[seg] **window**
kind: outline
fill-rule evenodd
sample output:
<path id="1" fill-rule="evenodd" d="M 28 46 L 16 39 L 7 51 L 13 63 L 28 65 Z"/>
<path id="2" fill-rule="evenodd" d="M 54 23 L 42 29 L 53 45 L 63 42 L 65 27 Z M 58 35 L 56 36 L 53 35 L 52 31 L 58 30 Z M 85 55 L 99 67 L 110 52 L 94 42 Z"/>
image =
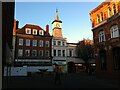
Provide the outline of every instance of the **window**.
<path id="1" fill-rule="evenodd" d="M 65 54 L 65 50 L 62 50 L 62 55 L 64 58 Z"/>
<path id="2" fill-rule="evenodd" d="M 54 45 L 56 45 L 56 41 L 54 39 L 53 44 Z"/>
<path id="3" fill-rule="evenodd" d="M 115 38 L 120 36 L 119 35 L 118 27 L 119 26 L 115 25 L 111 27 L 110 30 L 111 34 L 111 38 Z"/>
<path id="4" fill-rule="evenodd" d="M 23 44 L 23 39 L 19 39 L 19 45 L 22 46 Z"/>
<path id="5" fill-rule="evenodd" d="M 43 30 L 39 30 L 39 35 L 44 35 L 44 31 Z"/>
<path id="6" fill-rule="evenodd" d="M 18 49 L 18 56 L 23 56 L 23 50 L 22 49 Z"/>
<path id="7" fill-rule="evenodd" d="M 26 28 L 26 34 L 31 34 L 31 29 L 30 28 Z"/>
<path id="8" fill-rule="evenodd" d="M 33 29 L 33 34 L 36 35 L 37 35 L 37 30 L 35 29 Z"/>
<path id="9" fill-rule="evenodd" d="M 112 15 L 112 13 L 111 8 L 108 8 L 108 17 L 111 17 Z"/>
<path id="10" fill-rule="evenodd" d="M 37 50 L 32 50 L 32 56 L 37 56 Z"/>
<path id="11" fill-rule="evenodd" d="M 45 56 L 48 56 L 49 58 L 49 51 L 47 49 L 45 52 Z"/>
<path id="12" fill-rule="evenodd" d="M 39 56 L 43 56 L 43 50 L 40 50 L 39 52 Z"/>
<path id="13" fill-rule="evenodd" d="M 62 45 L 63 46 L 65 46 L 65 42 L 63 40 Z"/>
<path id="14" fill-rule="evenodd" d="M 100 17 L 101 16 L 97 15 L 97 23 L 100 23 Z"/>
<path id="15" fill-rule="evenodd" d="M 37 40 L 33 40 L 33 46 L 37 46 Z"/>
<path id="16" fill-rule="evenodd" d="M 101 20 L 102 22 L 104 18 L 103 17 L 103 13 L 101 11 Z"/>
<path id="17" fill-rule="evenodd" d="M 26 46 L 30 46 L 30 40 L 28 39 L 26 39 Z"/>
<path id="18" fill-rule="evenodd" d="M 113 55 L 114 67 L 115 70 L 120 70 L 120 48 L 118 47 L 114 48 L 113 49 Z"/>
<path id="19" fill-rule="evenodd" d="M 105 41 L 105 32 L 104 31 L 100 31 L 99 34 L 99 42 L 101 42 Z"/>
<path id="20" fill-rule="evenodd" d="M 116 7 L 114 3 L 113 8 L 113 12 L 115 16 L 116 13 Z"/>
<path id="21" fill-rule="evenodd" d="M 30 56 L 30 50 L 25 50 L 25 56 Z"/>
<path id="22" fill-rule="evenodd" d="M 53 51 L 54 55 L 55 57 L 56 55 L 56 50 Z"/>
<path id="23" fill-rule="evenodd" d="M 39 42 L 39 46 L 42 47 L 43 47 L 43 40 L 40 40 Z"/>
<path id="24" fill-rule="evenodd" d="M 58 46 L 61 46 L 61 41 L 58 41 Z"/>
<path id="25" fill-rule="evenodd" d="M 69 56 L 72 57 L 72 50 L 69 50 Z"/>
<path id="26" fill-rule="evenodd" d="M 49 47 L 49 41 L 46 41 L 46 47 Z"/>
<path id="27" fill-rule="evenodd" d="M 58 50 L 58 56 L 61 56 L 61 50 Z"/>

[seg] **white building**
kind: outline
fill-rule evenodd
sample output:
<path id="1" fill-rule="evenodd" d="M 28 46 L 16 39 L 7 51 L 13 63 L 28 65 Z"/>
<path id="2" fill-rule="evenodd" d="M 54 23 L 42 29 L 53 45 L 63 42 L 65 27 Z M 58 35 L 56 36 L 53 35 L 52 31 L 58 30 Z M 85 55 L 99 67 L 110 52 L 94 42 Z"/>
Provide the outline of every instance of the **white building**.
<path id="1" fill-rule="evenodd" d="M 52 23 L 53 27 L 52 28 L 52 33 L 53 37 L 52 42 L 52 57 L 53 55 L 52 63 L 55 64 L 55 63 L 61 66 L 61 67 L 63 71 L 63 72 L 67 72 L 67 65 L 66 61 L 67 57 L 66 58 L 67 54 L 66 56 L 67 46 L 66 42 L 67 44 L 67 39 L 65 38 L 63 38 L 62 31 L 62 22 L 63 21 L 59 20 L 58 16 L 58 12 L 56 9 L 56 15 L 55 19 Z"/>

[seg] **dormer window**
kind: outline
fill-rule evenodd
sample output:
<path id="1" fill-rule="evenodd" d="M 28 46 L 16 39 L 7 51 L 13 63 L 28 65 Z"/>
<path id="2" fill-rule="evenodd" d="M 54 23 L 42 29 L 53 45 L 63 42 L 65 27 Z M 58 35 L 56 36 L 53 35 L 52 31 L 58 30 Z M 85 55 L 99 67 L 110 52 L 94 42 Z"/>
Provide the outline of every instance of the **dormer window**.
<path id="1" fill-rule="evenodd" d="M 33 29 L 33 35 L 37 35 L 37 30 L 35 29 Z"/>
<path id="2" fill-rule="evenodd" d="M 26 28 L 26 34 L 31 34 L 31 29 L 30 28 Z"/>
<path id="3" fill-rule="evenodd" d="M 44 31 L 43 30 L 39 30 L 39 35 L 44 35 Z"/>

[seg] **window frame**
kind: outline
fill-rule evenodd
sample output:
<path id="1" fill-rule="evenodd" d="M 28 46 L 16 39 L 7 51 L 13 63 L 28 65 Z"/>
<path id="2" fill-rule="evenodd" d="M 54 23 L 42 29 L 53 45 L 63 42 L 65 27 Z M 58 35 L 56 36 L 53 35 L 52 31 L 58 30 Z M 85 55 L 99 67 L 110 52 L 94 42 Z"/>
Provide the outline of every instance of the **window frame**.
<path id="1" fill-rule="evenodd" d="M 23 49 L 18 49 L 18 56 L 23 56 Z"/>
<path id="2" fill-rule="evenodd" d="M 23 40 L 24 39 L 20 38 L 19 38 L 18 42 L 19 40 L 18 44 L 19 46 L 23 46 Z"/>
<path id="3" fill-rule="evenodd" d="M 44 31 L 43 30 L 39 30 L 39 35 L 44 35 Z M 41 32 L 42 32 L 42 33 L 41 34 Z"/>
<path id="4" fill-rule="evenodd" d="M 30 46 L 30 39 L 26 39 L 26 46 Z"/>
<path id="5" fill-rule="evenodd" d="M 32 34 L 35 35 L 37 35 L 37 29 L 33 29 L 33 30 Z M 34 31 L 35 31 L 35 32 L 34 33 Z"/>
<path id="6" fill-rule="evenodd" d="M 103 42 L 106 41 L 105 38 L 105 31 L 103 30 L 101 30 L 98 35 L 99 41 L 99 42 Z"/>
<path id="7" fill-rule="evenodd" d="M 37 55 L 37 50 L 32 50 L 32 56 L 38 56 Z M 33 53 L 34 51 L 35 53 L 36 54 Z M 34 54 L 35 55 L 33 55 L 33 54 Z"/>
<path id="8" fill-rule="evenodd" d="M 43 51 L 44 50 L 39 50 L 39 56 L 43 56 Z M 42 53 L 40 53 L 41 51 Z"/>
<path id="9" fill-rule="evenodd" d="M 27 34 L 31 34 L 31 28 L 26 28 L 26 34 Z M 29 33 L 28 32 L 29 30 Z"/>
<path id="10" fill-rule="evenodd" d="M 61 46 L 61 41 L 58 41 L 58 46 Z M 60 42 L 60 43 L 59 44 L 59 42 Z"/>
<path id="11" fill-rule="evenodd" d="M 28 49 L 26 50 L 25 51 L 25 56 L 30 56 L 30 50 Z M 28 51 L 28 54 L 26 54 L 26 51 Z"/>
<path id="12" fill-rule="evenodd" d="M 39 40 L 39 47 L 43 47 L 43 43 L 44 44 L 43 40 Z"/>
<path id="13" fill-rule="evenodd" d="M 45 55 L 47 57 L 51 56 L 48 54 L 50 53 L 49 50 L 45 50 Z M 49 53 L 46 54 L 47 51 Z"/>
<path id="14" fill-rule="evenodd" d="M 113 25 L 110 29 L 111 38 L 114 38 L 119 37 L 120 33 L 119 35 L 119 30 L 118 25 Z"/>
<path id="15" fill-rule="evenodd" d="M 50 46 L 50 42 L 48 40 L 45 42 L 45 46 L 48 47 Z"/>
<path id="16" fill-rule="evenodd" d="M 35 46 L 33 47 L 37 46 L 37 40 L 34 39 L 32 42 L 32 46 Z M 35 43 L 35 41 L 36 41 L 36 42 Z"/>

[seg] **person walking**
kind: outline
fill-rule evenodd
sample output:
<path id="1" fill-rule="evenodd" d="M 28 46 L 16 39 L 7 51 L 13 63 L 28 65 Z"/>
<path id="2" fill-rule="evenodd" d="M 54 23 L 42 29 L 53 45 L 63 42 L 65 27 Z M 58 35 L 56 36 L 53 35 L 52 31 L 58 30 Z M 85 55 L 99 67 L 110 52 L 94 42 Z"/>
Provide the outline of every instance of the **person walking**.
<path id="1" fill-rule="evenodd" d="M 54 84 L 58 84 L 57 83 L 61 84 L 61 70 L 60 66 L 56 64 L 55 67 L 55 71 L 54 69 L 55 73 L 55 79 Z"/>

